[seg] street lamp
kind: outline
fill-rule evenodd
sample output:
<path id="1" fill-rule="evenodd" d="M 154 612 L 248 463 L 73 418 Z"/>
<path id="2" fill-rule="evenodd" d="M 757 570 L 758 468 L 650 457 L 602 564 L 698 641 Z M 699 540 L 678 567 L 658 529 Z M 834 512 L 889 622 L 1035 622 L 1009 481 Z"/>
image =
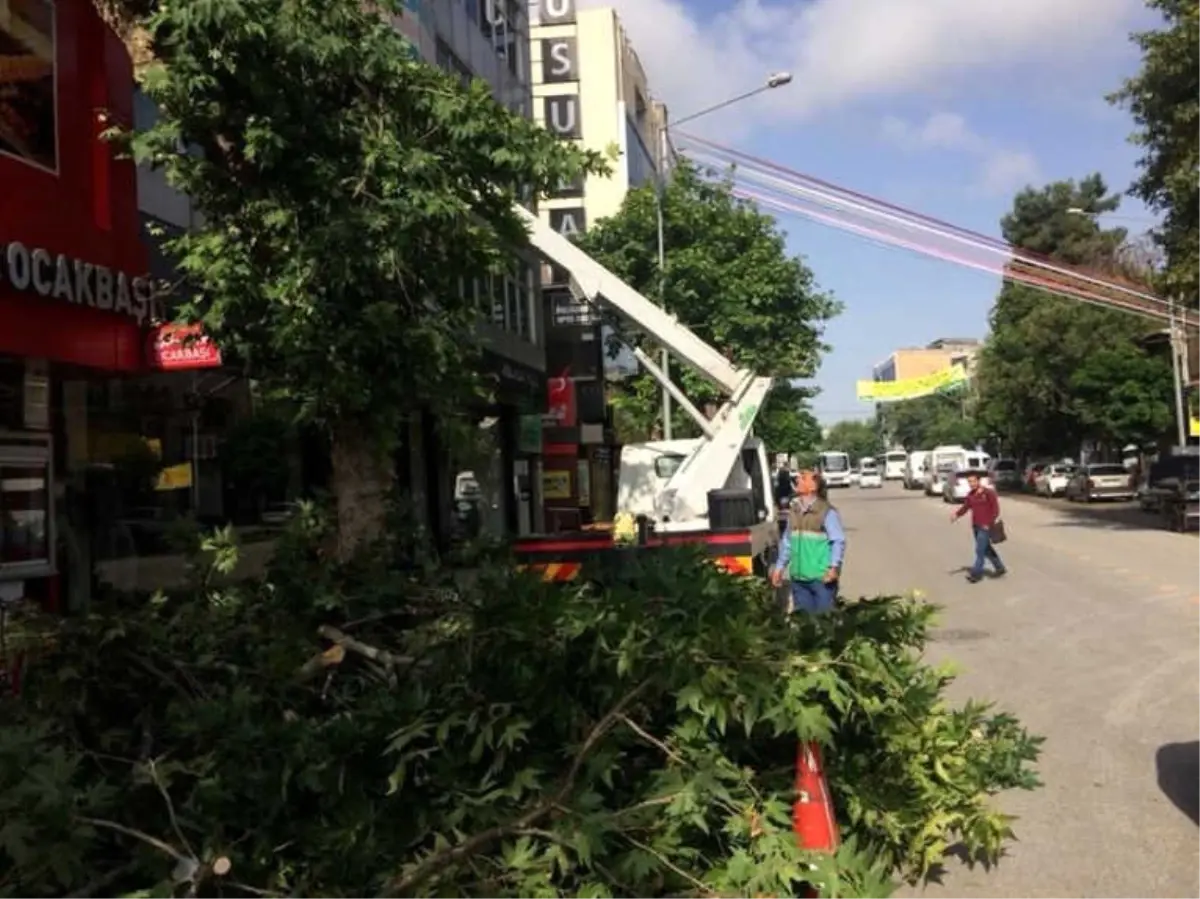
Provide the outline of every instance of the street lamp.
<path id="1" fill-rule="evenodd" d="M 662 306 L 665 300 L 665 254 L 663 196 L 666 185 L 665 170 L 668 152 L 668 125 L 664 119 L 659 132 L 657 169 L 658 181 L 655 193 L 657 229 L 657 248 L 659 275 L 659 301 Z M 766 91 L 790 84 L 793 79 L 791 72 L 781 71 L 770 74 L 766 80 L 756 88 L 688 115 L 674 122 L 675 126 L 695 120 L 748 99 Z M 663 439 L 672 440 L 671 407 L 671 394 L 664 388 L 662 395 Z M 669 378 L 670 366 L 668 349 L 664 348 L 660 355 L 660 366 L 665 378 Z"/>

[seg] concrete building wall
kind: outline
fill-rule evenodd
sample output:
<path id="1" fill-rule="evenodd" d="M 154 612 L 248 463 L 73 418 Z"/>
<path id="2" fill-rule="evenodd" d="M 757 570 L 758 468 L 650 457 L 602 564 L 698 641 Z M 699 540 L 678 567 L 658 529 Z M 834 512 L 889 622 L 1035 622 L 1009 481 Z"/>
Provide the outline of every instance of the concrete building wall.
<path id="1" fill-rule="evenodd" d="M 550 221 L 550 210 L 583 209 L 586 223 L 617 213 L 628 189 L 653 181 L 658 167 L 662 130 L 666 122 L 666 108 L 653 100 L 644 69 L 613 8 L 575 10 L 571 0 L 559 0 L 558 9 L 571 10 L 558 17 L 544 15 L 542 5 L 546 0 L 533 0 L 530 51 L 533 78 L 534 118 L 564 139 L 578 141 L 582 147 L 614 156 L 610 175 L 588 177 L 580 195 L 552 196 L 541 205 Z"/>
<path id="2" fill-rule="evenodd" d="M 940 339 L 932 342 L 929 346 L 918 348 L 904 348 L 896 350 L 887 359 L 875 366 L 872 377 L 877 381 L 899 381 L 928 375 L 956 364 L 965 364 L 970 371 L 981 345 L 978 340 L 956 340 Z"/>

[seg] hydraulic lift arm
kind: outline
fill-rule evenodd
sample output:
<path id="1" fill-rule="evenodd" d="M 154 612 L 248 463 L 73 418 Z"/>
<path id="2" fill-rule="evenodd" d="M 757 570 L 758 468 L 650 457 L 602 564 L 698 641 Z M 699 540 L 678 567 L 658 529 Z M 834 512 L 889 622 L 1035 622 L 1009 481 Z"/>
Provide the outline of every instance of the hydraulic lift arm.
<path id="1" fill-rule="evenodd" d="M 735 465 L 740 462 L 741 451 L 773 380 L 739 368 L 671 315 L 618 278 L 519 204 L 515 208 L 528 227 L 530 243 L 544 258 L 565 270 L 570 276 L 572 293 L 600 308 L 608 307 L 686 362 L 723 391 L 728 398 L 710 422 L 699 416 L 702 433 L 698 446 L 677 469 L 657 502 L 658 518 L 663 521 L 687 521 L 707 517 L 707 491 L 725 486 Z M 677 395 L 677 389 L 643 354 L 637 353 L 639 360 L 663 386 Z M 687 402 L 684 406 L 697 418 L 694 406 Z"/>

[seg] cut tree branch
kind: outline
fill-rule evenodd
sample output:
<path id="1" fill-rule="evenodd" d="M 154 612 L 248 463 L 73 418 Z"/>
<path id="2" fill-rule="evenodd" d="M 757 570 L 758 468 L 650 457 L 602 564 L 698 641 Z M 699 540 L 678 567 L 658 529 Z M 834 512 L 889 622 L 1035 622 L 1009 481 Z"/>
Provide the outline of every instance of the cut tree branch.
<path id="1" fill-rule="evenodd" d="M 593 727 L 577 752 L 559 790 L 551 797 L 510 822 L 483 831 L 454 846 L 431 855 L 407 874 L 393 878 L 385 895 L 394 896 L 405 895 L 434 875 L 477 853 L 496 840 L 530 828 L 543 817 L 561 805 L 568 797 L 573 789 L 580 770 L 591 752 L 606 733 L 619 721 L 625 711 L 650 683 L 647 679 L 629 691 Z"/>

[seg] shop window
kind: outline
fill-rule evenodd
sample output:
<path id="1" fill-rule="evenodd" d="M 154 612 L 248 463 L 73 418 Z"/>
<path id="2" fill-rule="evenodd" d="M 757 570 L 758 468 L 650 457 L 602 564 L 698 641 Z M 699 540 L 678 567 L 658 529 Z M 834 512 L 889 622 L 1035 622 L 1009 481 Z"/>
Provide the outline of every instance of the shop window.
<path id="1" fill-rule="evenodd" d="M 0 152 L 50 171 L 58 171 L 56 101 L 56 38 L 55 7 L 52 0 L 6 0 L 0 7 L 0 107 Z"/>
<path id="2" fill-rule="evenodd" d="M 49 573 L 53 566 L 51 531 L 51 453 L 48 439 L 8 437 L 0 445 L 0 577 L 30 576 Z"/>

